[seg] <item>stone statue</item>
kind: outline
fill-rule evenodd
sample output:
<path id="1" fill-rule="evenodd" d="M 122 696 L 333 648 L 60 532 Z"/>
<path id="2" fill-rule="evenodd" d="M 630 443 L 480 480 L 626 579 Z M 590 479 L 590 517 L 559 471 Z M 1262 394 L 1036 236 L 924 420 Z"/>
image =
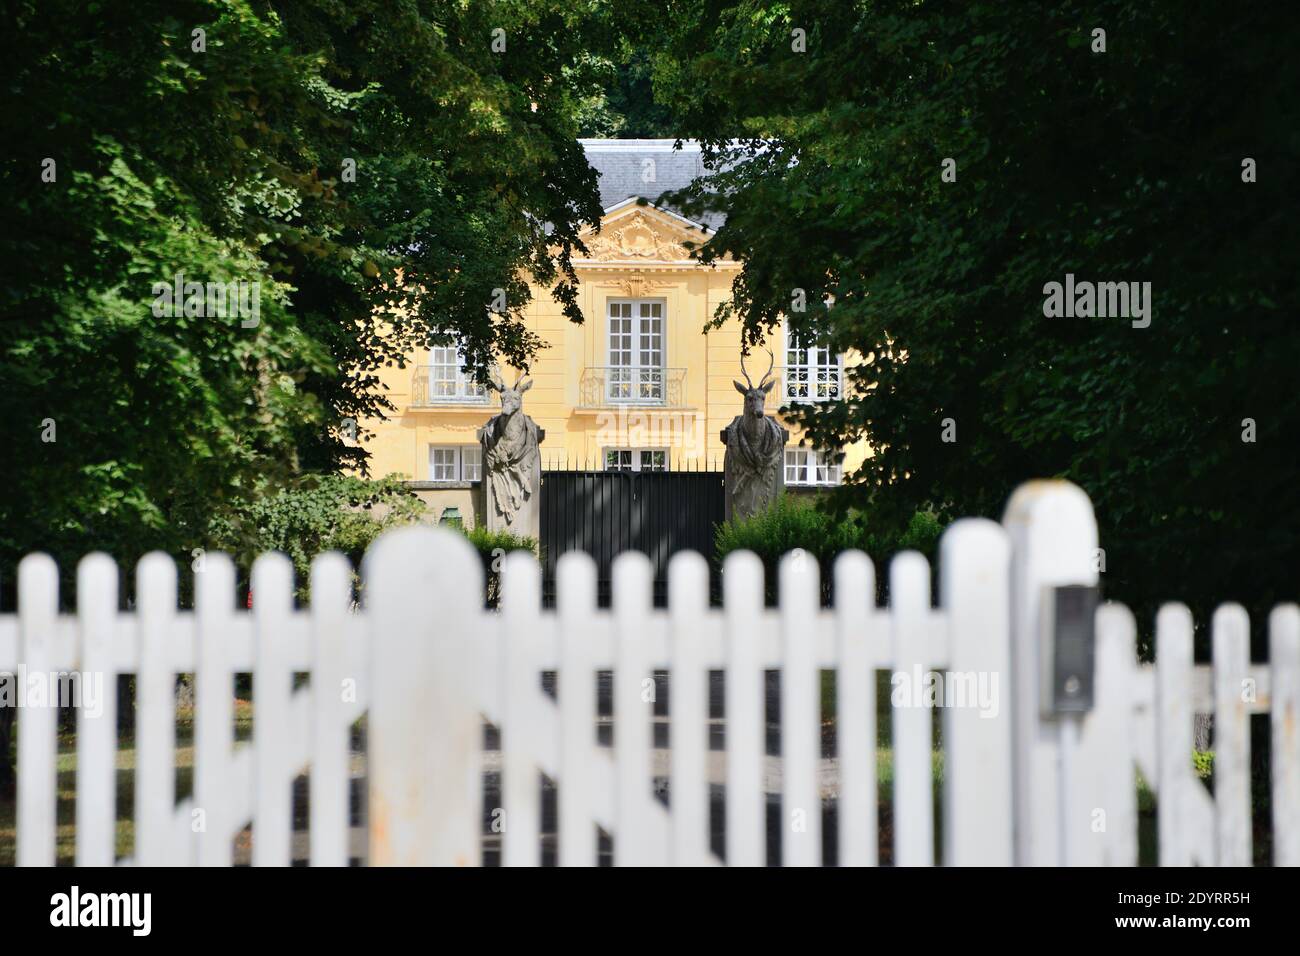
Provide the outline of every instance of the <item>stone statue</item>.
<path id="1" fill-rule="evenodd" d="M 500 394 L 502 410 L 476 432 L 482 448 L 485 525 L 491 531 L 503 530 L 535 539 L 539 537 L 539 498 L 541 475 L 539 444 L 545 438 L 545 430 L 538 427 L 534 421 L 522 412 L 522 395 L 533 385 L 532 380 L 523 381 L 521 375 L 513 387 L 508 388 L 498 380 L 489 382 L 487 386 Z"/>
<path id="2" fill-rule="evenodd" d="M 727 520 L 746 518 L 767 508 L 784 487 L 784 447 L 789 438 L 789 431 L 764 413 L 765 401 L 776 380 L 771 377 L 775 358 L 769 350 L 772 361 L 758 386 L 754 386 L 745 368 L 743 353 L 741 360 L 741 369 L 747 385 L 733 380 L 734 387 L 744 396 L 744 412 L 720 432 L 720 439 L 726 447 L 724 461 L 725 493 L 725 515 Z"/>

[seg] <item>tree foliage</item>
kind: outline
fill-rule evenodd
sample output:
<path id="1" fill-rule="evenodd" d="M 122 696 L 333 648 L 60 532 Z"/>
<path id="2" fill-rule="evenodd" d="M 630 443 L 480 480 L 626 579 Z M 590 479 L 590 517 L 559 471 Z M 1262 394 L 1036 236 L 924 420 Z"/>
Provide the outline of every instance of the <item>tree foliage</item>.
<path id="1" fill-rule="evenodd" d="M 855 393 L 843 401 L 797 410 L 814 444 L 832 449 L 863 437 L 876 449 L 844 489 L 839 506 L 869 506 L 873 519 L 901 528 L 918 507 L 998 517 L 1013 486 L 1029 478 L 1060 476 L 1082 485 L 1097 507 L 1109 593 L 1133 602 L 1145 619 L 1157 600 L 1246 601 L 1256 610 L 1294 596 L 1300 505 L 1294 458 L 1300 443 L 1300 400 L 1295 385 L 1300 244 L 1293 197 L 1300 194 L 1300 108 L 1297 104 L 1296 22 L 1275 5 L 1157 4 L 1128 0 L 1026 6 L 976 0 L 877 0 L 855 3 L 789 1 L 681 3 L 669 19 L 675 34 L 657 62 L 658 93 L 682 117 L 681 134 L 704 137 L 721 169 L 710 194 L 695 188 L 689 198 L 729 216 L 702 258 L 733 254 L 746 264 L 721 315 L 738 315 L 752 344 L 787 318 L 794 331 L 867 356 L 850 374 Z M 1044 286 L 1069 274 L 1091 281 L 1151 282 L 1154 306 L 1148 329 L 1121 318 L 1045 318 Z M 794 311 L 795 290 L 830 306 Z M 1243 159 L 1257 163 L 1258 182 L 1243 182 Z M 945 418 L 955 419 L 956 442 L 943 441 Z M 947 158 L 955 159 L 956 181 L 940 176 Z"/>
<path id="2" fill-rule="evenodd" d="M 480 366 L 491 352 L 524 366 L 540 344 L 523 322 L 531 281 L 550 289 L 572 319 L 580 319 L 569 260 L 580 228 L 599 217 L 595 179 L 575 139 L 580 105 L 598 83 L 597 58 L 613 48 L 618 24 L 602 1 L 567 4 L 522 0 L 465 4 L 422 0 L 149 0 L 125 3 L 18 0 L 0 37 L 4 153 L 0 161 L 0 370 L 5 392 L 0 423 L 0 587 L 12 587 L 14 560 L 29 549 L 52 550 L 67 568 L 74 557 L 99 547 L 126 561 L 153 547 L 181 553 L 203 544 L 211 519 L 314 470 L 365 466 L 364 451 L 347 439 L 363 418 L 389 407 L 375 386 L 377 369 L 404 362 L 415 349 L 459 335 Z M 261 313 L 255 326 L 231 315 L 154 314 L 154 283 L 171 283 L 179 272 L 192 281 L 257 281 Z M 498 288 L 506 293 L 504 310 L 489 313 Z"/>
<path id="3" fill-rule="evenodd" d="M 366 550 L 385 529 L 418 521 L 427 514 L 423 502 L 396 477 L 373 481 L 347 476 L 312 476 L 291 487 L 242 503 L 238 507 L 215 518 L 208 537 L 212 547 L 231 554 L 242 573 L 247 575 L 258 555 L 275 550 L 288 555 L 294 566 L 300 596 L 307 597 L 311 561 L 318 555 L 333 550 L 346 555 L 357 568 Z"/>
<path id="4" fill-rule="evenodd" d="M 764 565 L 768 601 L 775 605 L 777 599 L 780 561 L 788 554 L 795 552 L 817 562 L 823 595 L 828 601 L 833 593 L 834 565 L 836 558 L 845 551 L 858 550 L 868 555 L 882 571 L 877 580 L 878 597 L 887 601 L 887 574 L 883 572 L 892 558 L 901 551 L 916 550 L 933 562 L 943 526 L 937 516 L 928 511 L 916 511 L 901 531 L 888 527 L 876 527 L 870 514 L 854 510 L 837 513 L 819 506 L 821 502 L 787 493 L 780 496 L 765 510 L 747 518 L 724 522 L 714 529 L 715 560 L 720 564 L 733 552 L 747 551 L 756 554 Z"/>

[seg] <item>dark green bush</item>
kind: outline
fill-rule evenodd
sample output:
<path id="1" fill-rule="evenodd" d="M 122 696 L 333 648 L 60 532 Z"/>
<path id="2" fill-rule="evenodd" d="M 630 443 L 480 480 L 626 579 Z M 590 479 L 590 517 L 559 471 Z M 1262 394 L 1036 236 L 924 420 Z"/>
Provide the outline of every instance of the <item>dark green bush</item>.
<path id="1" fill-rule="evenodd" d="M 887 560 L 900 551 L 917 549 L 933 563 L 943 525 L 930 511 L 916 511 L 902 535 L 891 535 L 875 532 L 869 527 L 866 515 L 858 511 L 836 515 L 808 499 L 786 494 L 779 497 L 768 510 L 744 520 L 720 524 L 715 533 L 715 556 L 720 565 L 732 551 L 752 551 L 762 560 L 765 570 L 767 600 L 775 604 L 780 557 L 797 548 L 816 559 L 821 570 L 823 602 L 830 603 L 834 558 L 843 551 L 857 549 L 866 552 L 876 564 L 878 585 L 882 591 L 887 582 Z"/>
<path id="2" fill-rule="evenodd" d="M 499 601 L 501 564 L 507 553 L 519 550 L 527 551 L 540 558 L 538 543 L 535 539 L 505 531 L 491 531 L 481 525 L 467 530 L 455 524 L 478 551 L 483 564 L 486 577 L 485 584 L 485 600 L 488 607 L 496 607 Z"/>

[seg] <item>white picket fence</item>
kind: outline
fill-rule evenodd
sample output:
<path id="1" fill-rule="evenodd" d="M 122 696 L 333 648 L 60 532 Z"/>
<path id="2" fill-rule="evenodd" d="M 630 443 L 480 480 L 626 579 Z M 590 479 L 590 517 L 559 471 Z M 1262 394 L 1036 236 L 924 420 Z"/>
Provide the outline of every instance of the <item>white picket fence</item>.
<path id="1" fill-rule="evenodd" d="M 293 857 L 292 785 L 309 773 L 308 855 L 312 864 L 479 864 L 483 855 L 485 766 L 501 771 L 501 806 L 492 812 L 504 865 L 535 865 L 541 860 L 541 774 L 558 789 L 558 863 L 593 865 L 600 831 L 610 836 L 617 865 L 712 865 L 721 862 L 710 846 L 710 789 L 725 789 L 725 861 L 760 866 L 766 858 L 768 804 L 779 798 L 781 860 L 786 866 L 822 863 L 822 806 L 835 802 L 839 865 L 873 865 L 878 857 L 876 670 L 943 673 L 950 688 L 968 677 L 996 687 L 996 714 L 974 705 L 941 707 L 943 864 L 1136 864 L 1138 826 L 1136 768 L 1156 791 L 1161 864 L 1250 864 L 1252 854 L 1248 717 L 1271 710 L 1273 863 L 1300 865 L 1300 609 L 1285 604 L 1270 619 L 1270 666 L 1250 664 L 1246 614 L 1234 604 L 1220 608 L 1213 619 L 1213 667 L 1193 664 L 1191 615 L 1177 604 L 1160 611 L 1155 667 L 1135 659 L 1133 618 L 1123 606 L 1105 604 L 1097 613 L 1096 707 L 1080 724 L 1040 717 L 1037 685 L 1040 600 L 1048 585 L 1096 583 L 1096 528 L 1087 496 L 1070 484 L 1041 482 L 1017 490 L 1002 525 L 978 518 L 957 522 L 942 537 L 938 609 L 930 606 L 930 568 L 915 552 L 897 555 L 889 566 L 891 605 L 877 608 L 873 566 L 863 554 L 844 554 L 835 565 L 835 610 L 819 607 L 817 562 L 793 553 L 780 565 L 780 609 L 764 609 L 762 565 L 751 555 L 733 555 L 724 565 L 724 609 L 709 608 L 707 563 L 698 554 L 678 554 L 670 567 L 669 610 L 653 610 L 649 561 L 633 553 L 615 563 L 612 610 L 597 610 L 595 568 L 584 554 L 566 554 L 559 563 L 556 611 L 541 611 L 539 568 L 526 554 L 504 560 L 501 610 L 482 609 L 482 566 L 464 538 L 439 528 L 406 528 L 386 534 L 365 558 L 365 610 L 349 611 L 349 567 L 335 554 L 313 564 L 310 611 L 292 608 L 292 569 L 283 555 L 262 556 L 253 570 L 254 610 L 237 610 L 232 563 L 212 554 L 196 578 L 195 611 L 177 610 L 175 565 L 153 554 L 137 567 L 137 609 L 119 611 L 117 569 L 107 557 L 91 555 L 78 566 L 78 615 L 58 615 L 56 569 L 46 556 L 30 556 L 20 566 L 18 614 L 0 617 L 0 668 L 32 679 L 54 672 L 136 676 L 134 850 L 115 862 L 116 721 L 111 703 L 98 718 L 80 713 L 76 739 L 76 863 L 228 865 L 236 836 L 250 824 L 254 865 L 284 865 Z M 892 709 L 892 860 L 901 866 L 936 862 L 931 706 L 896 701 Z M 49 866 L 56 858 L 56 710 L 27 706 L 18 713 L 18 863 Z M 181 672 L 196 675 L 192 797 L 176 801 L 174 683 Z M 361 848 L 349 846 L 350 727 L 367 714 L 367 805 Z M 1193 775 L 1193 714 L 1214 714 L 1214 795 Z M 234 740 L 233 677 L 253 674 L 254 714 L 252 742 Z M 671 674 L 670 748 L 654 748 L 652 674 Z M 765 752 L 764 685 L 766 670 L 780 671 L 780 754 Z M 712 670 L 725 674 L 725 748 L 711 751 L 707 690 Z M 822 670 L 836 673 L 836 755 L 821 757 Z M 613 745 L 597 743 L 596 682 L 598 671 L 613 671 Z M 484 754 L 484 719 L 501 728 L 501 753 Z M 542 687 L 542 672 L 558 675 L 554 697 Z M 666 803 L 654 791 L 665 775 L 672 786 Z"/>

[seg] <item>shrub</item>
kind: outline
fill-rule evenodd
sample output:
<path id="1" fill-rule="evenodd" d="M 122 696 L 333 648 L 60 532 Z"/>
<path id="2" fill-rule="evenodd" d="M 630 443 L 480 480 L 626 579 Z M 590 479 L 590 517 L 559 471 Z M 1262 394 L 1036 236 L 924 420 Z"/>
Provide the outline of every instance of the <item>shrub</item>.
<path id="1" fill-rule="evenodd" d="M 212 523 L 208 547 L 232 553 L 242 575 L 247 575 L 257 555 L 270 551 L 281 551 L 291 558 L 296 572 L 299 598 L 306 600 L 310 563 L 318 554 L 333 550 L 343 552 L 356 567 L 369 545 L 386 529 L 420 520 L 426 513 L 424 504 L 396 477 L 374 480 L 338 475 L 312 475 L 277 493 L 253 500 Z"/>
<path id="2" fill-rule="evenodd" d="M 809 499 L 781 494 L 768 509 L 747 519 L 722 523 L 715 531 L 715 557 L 720 565 L 732 551 L 751 550 L 761 559 L 765 569 L 767 601 L 775 604 L 780 557 L 797 548 L 817 560 L 821 573 L 823 603 L 830 601 L 834 558 L 843 551 L 857 549 L 866 552 L 876 562 L 878 585 L 883 593 L 887 582 L 886 561 L 901 550 L 917 550 L 933 562 L 943 526 L 937 516 L 928 511 L 915 512 L 901 536 L 872 532 L 863 512 L 851 511 L 838 516 Z"/>
<path id="3" fill-rule="evenodd" d="M 496 607 L 499 600 L 501 563 L 507 553 L 519 550 L 527 551 L 540 558 L 538 543 L 535 539 L 505 531 L 491 531 L 481 525 L 470 529 L 455 525 L 479 552 L 485 570 L 485 601 L 488 607 Z"/>

